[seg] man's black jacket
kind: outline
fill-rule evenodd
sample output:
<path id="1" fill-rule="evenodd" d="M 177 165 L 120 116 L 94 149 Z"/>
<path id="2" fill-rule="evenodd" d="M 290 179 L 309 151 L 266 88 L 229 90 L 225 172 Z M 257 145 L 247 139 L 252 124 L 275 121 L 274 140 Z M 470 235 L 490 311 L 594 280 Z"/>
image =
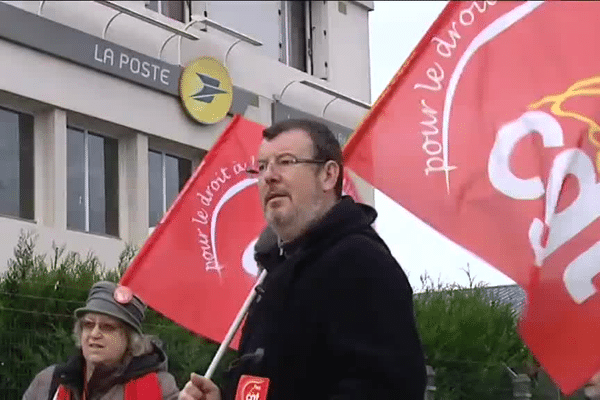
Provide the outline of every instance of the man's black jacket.
<path id="1" fill-rule="evenodd" d="M 385 244 L 371 226 L 376 217 L 375 209 L 355 203 L 350 197 L 344 197 L 321 221 L 298 240 L 279 248 L 274 239 L 272 245 L 257 249 L 257 261 L 269 271 L 248 314 L 240 346 L 241 357 L 232 363 L 223 392 L 223 400 L 233 400 L 239 378 L 243 374 L 270 378 L 268 400 L 321 399 L 335 400 L 350 399 L 388 399 L 423 400 L 426 378 L 424 358 L 414 319 L 411 288 L 405 275 Z"/>

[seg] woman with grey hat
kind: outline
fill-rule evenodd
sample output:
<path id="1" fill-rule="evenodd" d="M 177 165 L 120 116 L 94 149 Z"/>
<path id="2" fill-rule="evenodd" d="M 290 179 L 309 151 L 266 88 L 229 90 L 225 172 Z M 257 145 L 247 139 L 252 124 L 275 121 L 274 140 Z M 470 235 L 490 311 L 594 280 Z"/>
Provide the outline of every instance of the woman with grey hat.
<path id="1" fill-rule="evenodd" d="M 74 338 L 78 351 L 65 364 L 49 366 L 36 376 L 23 396 L 23 400 L 165 400 L 176 399 L 179 392 L 174 378 L 167 370 L 167 357 L 157 341 L 142 333 L 141 325 L 146 307 L 144 303 L 127 288 L 102 280 L 91 287 L 85 307 L 75 310 Z"/>

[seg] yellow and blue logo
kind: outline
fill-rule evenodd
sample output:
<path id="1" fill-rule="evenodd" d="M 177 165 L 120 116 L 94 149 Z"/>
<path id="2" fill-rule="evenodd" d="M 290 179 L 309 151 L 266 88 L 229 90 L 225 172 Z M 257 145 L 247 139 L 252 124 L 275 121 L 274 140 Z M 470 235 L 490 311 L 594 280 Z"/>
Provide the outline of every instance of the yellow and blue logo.
<path id="1" fill-rule="evenodd" d="M 219 122 L 225 117 L 231 106 L 232 102 L 232 83 L 228 72 L 224 65 L 217 60 L 211 57 L 201 57 L 193 62 L 185 68 L 181 75 L 179 88 L 181 101 L 186 112 L 195 120 L 204 124 L 213 124 Z"/>

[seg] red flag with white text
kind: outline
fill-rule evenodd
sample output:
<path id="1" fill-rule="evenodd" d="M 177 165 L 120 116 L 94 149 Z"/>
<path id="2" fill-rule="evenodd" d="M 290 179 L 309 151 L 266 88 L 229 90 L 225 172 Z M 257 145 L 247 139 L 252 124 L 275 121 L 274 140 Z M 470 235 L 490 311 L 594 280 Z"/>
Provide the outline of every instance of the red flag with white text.
<path id="1" fill-rule="evenodd" d="M 264 126 L 235 116 L 188 182 L 131 264 L 121 280 L 121 284 L 129 287 L 152 308 L 193 332 L 217 342 L 222 341 L 257 278 L 258 268 L 254 259 L 254 246 L 266 224 L 263 215 L 255 179 L 245 173 L 247 165 L 253 161 L 261 141 Z M 359 201 L 358 193 L 350 176 L 344 173 L 344 192 Z M 239 343 L 239 332 L 232 342 L 231 347 L 236 348 Z"/>
<path id="2" fill-rule="evenodd" d="M 262 138 L 261 133 L 264 127 L 236 115 L 209 152 L 131 264 L 121 280 L 121 284 L 128 286 L 152 308 L 193 332 L 217 342 L 222 341 L 257 278 L 257 268 L 254 258 L 254 244 L 265 226 L 255 179 L 249 177 L 246 173 L 246 166 L 252 162 Z M 230 345 L 237 349 L 239 334 Z"/>
<path id="3" fill-rule="evenodd" d="M 538 360 L 565 393 L 572 393 L 600 369 L 600 298 L 598 291 L 600 267 L 600 124 L 600 68 L 595 61 L 595 52 L 600 46 L 600 2 L 520 2 L 472 1 L 449 3 L 353 135 L 344 150 L 346 166 L 442 234 L 482 258 L 524 287 L 528 295 L 528 305 L 519 325 L 521 335 Z"/>

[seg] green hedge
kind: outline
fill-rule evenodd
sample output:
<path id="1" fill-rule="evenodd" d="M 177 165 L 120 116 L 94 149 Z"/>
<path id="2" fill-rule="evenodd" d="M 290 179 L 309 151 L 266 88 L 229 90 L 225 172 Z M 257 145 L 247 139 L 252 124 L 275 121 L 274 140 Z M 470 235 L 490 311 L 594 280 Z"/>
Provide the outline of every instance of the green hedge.
<path id="1" fill-rule="evenodd" d="M 426 273 L 421 278 L 423 292 L 414 296 L 415 314 L 428 362 L 436 371 L 435 382 L 436 390 L 435 399 L 446 400 L 502 400 L 514 398 L 510 369 L 514 372 L 528 374 L 532 380 L 532 400 L 584 399 L 580 392 L 571 397 L 564 397 L 544 372 L 521 340 L 517 330 L 518 317 L 510 305 L 490 298 L 484 284 L 475 282 L 468 268 L 465 272 L 470 283 L 467 287 L 454 284 L 435 283 Z"/>
<path id="2" fill-rule="evenodd" d="M 83 257 L 62 247 L 55 247 L 50 257 L 35 252 L 35 236 L 25 232 L 20 237 L 7 270 L 0 279 L 0 399 L 19 399 L 36 373 L 47 366 L 59 362 L 63 362 L 75 351 L 71 335 L 74 321 L 73 311 L 84 304 L 91 285 L 100 280 L 118 281 L 120 276 L 135 254 L 135 249 L 128 247 L 120 255 L 118 264 L 111 269 L 105 269 L 93 253 Z M 192 371 L 204 373 L 217 349 L 217 344 L 211 343 L 190 333 L 149 308 L 144 323 L 144 332 L 158 336 L 164 343 L 165 350 L 169 358 L 169 370 L 174 375 L 179 386 L 183 387 Z M 224 358 L 214 376 L 215 382 L 220 383 L 224 369 L 235 356 L 235 352 L 229 351 Z"/>
<path id="3" fill-rule="evenodd" d="M 50 256 L 37 254 L 35 250 L 35 237 L 25 232 L 20 237 L 6 271 L 0 278 L 0 399 L 19 399 L 37 372 L 49 365 L 65 361 L 74 350 L 71 334 L 74 322 L 73 311 L 84 304 L 90 287 L 100 279 L 117 282 L 137 251 L 127 246 L 120 256 L 117 264 L 106 270 L 93 254 L 83 256 L 55 246 Z M 469 288 L 436 284 L 426 275 L 423 279 L 425 293 L 415 296 L 415 311 L 428 362 L 436 371 L 436 398 L 445 400 L 460 399 L 508 399 L 512 397 L 512 387 L 506 366 L 521 373 L 536 364 L 516 333 L 516 318 L 509 306 L 490 301 L 480 286 L 473 285 Z M 144 332 L 157 336 L 162 340 L 169 359 L 169 369 L 181 388 L 186 383 L 192 370 L 204 374 L 218 346 L 194 335 L 148 308 L 144 325 Z M 561 398 L 547 377 L 541 371 L 534 383 L 533 399 L 546 400 Z M 214 375 L 215 382 L 221 383 L 224 369 L 236 355 L 229 350 Z"/>

